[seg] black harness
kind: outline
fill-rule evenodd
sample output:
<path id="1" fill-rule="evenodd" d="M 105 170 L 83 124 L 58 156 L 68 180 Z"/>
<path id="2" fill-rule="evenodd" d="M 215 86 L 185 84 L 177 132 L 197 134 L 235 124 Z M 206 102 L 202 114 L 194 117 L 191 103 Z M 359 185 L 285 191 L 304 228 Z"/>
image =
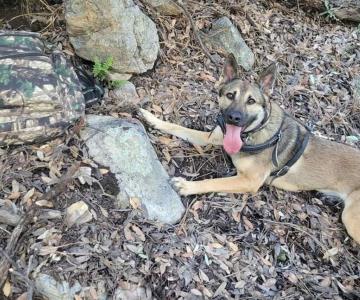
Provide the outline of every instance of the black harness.
<path id="1" fill-rule="evenodd" d="M 291 117 L 284 113 L 284 115 L 280 126 L 278 130 L 271 138 L 264 142 L 259 144 L 253 145 L 245 145 L 241 148 L 240 152 L 251 153 L 255 154 L 272 147 L 275 146 L 272 153 L 272 161 L 274 166 L 278 168 L 269 174 L 272 178 L 272 181 L 279 177 L 284 176 L 289 170 L 297 161 L 301 156 L 304 152 L 308 143 L 311 133 L 311 129 L 307 126 L 303 125 L 306 129 L 306 133 L 302 136 L 300 126 L 297 126 L 297 134 L 294 152 L 291 158 L 279 169 L 278 157 L 278 144 L 281 139 L 283 131 L 283 126 L 285 117 Z M 242 134 L 242 138 L 246 141 L 246 137 L 251 133 L 258 131 L 264 127 L 268 120 L 270 114 L 268 114 L 268 117 L 265 117 L 263 122 L 260 123 L 260 125 L 248 132 Z M 226 132 L 225 121 L 222 114 L 220 114 L 217 119 L 217 123 L 220 127 L 224 135 Z"/>

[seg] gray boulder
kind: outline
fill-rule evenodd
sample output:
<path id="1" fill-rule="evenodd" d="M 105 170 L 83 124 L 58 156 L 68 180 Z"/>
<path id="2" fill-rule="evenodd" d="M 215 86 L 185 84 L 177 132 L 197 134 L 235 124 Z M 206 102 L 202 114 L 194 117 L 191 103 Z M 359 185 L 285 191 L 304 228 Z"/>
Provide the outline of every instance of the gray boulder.
<path id="1" fill-rule="evenodd" d="M 110 168 L 111 172 L 115 174 L 122 197 L 125 195 L 129 198 L 136 198 L 140 200 L 142 210 L 147 218 L 165 223 L 173 224 L 180 220 L 185 210 L 179 196 L 168 183 L 169 177 L 159 161 L 153 148 L 141 123 L 135 119 L 127 120 L 104 116 L 87 115 L 87 120 L 88 126 L 82 133 L 82 137 L 85 141 L 89 149 L 89 153 L 97 163 Z"/>
<path id="2" fill-rule="evenodd" d="M 159 52 L 159 40 L 155 24 L 151 19 L 141 12 L 138 6 L 134 4 L 132 0 L 68 0 L 66 2 L 65 17 L 70 40 L 77 54 L 85 59 L 93 61 L 97 58 L 101 61 L 105 61 L 109 57 L 113 58 L 113 68 L 116 72 L 125 74 L 142 73 L 152 68 Z"/>
<path id="3" fill-rule="evenodd" d="M 232 53 L 236 59 L 237 63 L 242 66 L 245 70 L 249 71 L 253 67 L 255 60 L 254 54 L 244 41 L 240 33 L 236 27 L 232 23 L 230 19 L 226 17 L 222 17 L 214 22 L 211 30 L 208 35 L 204 34 L 205 42 L 211 45 L 212 47 L 217 48 L 228 53 Z"/>

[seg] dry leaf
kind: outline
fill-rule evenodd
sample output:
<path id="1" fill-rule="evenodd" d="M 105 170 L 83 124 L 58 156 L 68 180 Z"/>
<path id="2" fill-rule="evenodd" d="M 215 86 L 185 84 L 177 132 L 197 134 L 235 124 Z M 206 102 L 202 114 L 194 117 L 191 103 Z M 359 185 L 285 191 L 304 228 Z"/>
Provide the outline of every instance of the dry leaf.
<path id="1" fill-rule="evenodd" d="M 83 201 L 79 201 L 69 206 L 66 211 L 65 222 L 68 227 L 69 228 L 76 224 L 77 225 L 78 225 L 91 221 L 93 216 L 92 215 L 89 210 L 88 205 Z"/>
<path id="2" fill-rule="evenodd" d="M 221 284 L 215 292 L 213 296 L 214 298 L 222 294 L 222 293 L 226 287 L 227 282 L 226 284 L 226 282 L 222 282 Z"/>
<path id="3" fill-rule="evenodd" d="M 41 247 L 39 251 L 39 255 L 44 256 L 50 255 L 56 253 L 58 248 L 60 247 L 50 246 L 44 246 L 42 247 Z"/>
<path id="4" fill-rule="evenodd" d="M 108 169 L 100 168 L 99 171 L 101 175 L 104 175 L 109 173 L 109 170 Z"/>
<path id="5" fill-rule="evenodd" d="M 3 295 L 4 293 L 5 297 L 9 297 L 10 293 L 11 295 L 12 287 L 9 281 L 7 279 L 3 287 Z"/>
<path id="6" fill-rule="evenodd" d="M 339 248 L 337 247 L 333 247 L 335 248 L 332 248 L 326 251 L 323 256 L 324 259 L 328 259 L 334 256 L 339 253 Z"/>
<path id="7" fill-rule="evenodd" d="M 239 289 L 243 289 L 245 287 L 246 283 L 245 281 L 241 280 L 239 281 L 235 284 L 235 288 Z"/>
<path id="8" fill-rule="evenodd" d="M 31 196 L 32 198 L 35 192 L 35 188 L 33 188 L 31 189 L 24 195 L 23 200 L 26 203 L 30 204 L 29 202 L 31 198 Z"/>
<path id="9" fill-rule="evenodd" d="M 244 226 L 245 226 L 247 230 L 253 230 L 254 228 L 253 224 L 246 218 L 248 217 L 243 216 L 243 218 Z"/>
<path id="10" fill-rule="evenodd" d="M 53 208 L 52 207 L 54 206 L 52 202 L 45 200 L 38 200 L 40 201 L 36 201 L 35 204 L 41 207 Z"/>
<path id="11" fill-rule="evenodd" d="M 135 239 L 132 232 L 131 232 L 130 228 L 130 224 L 127 224 L 124 228 L 124 233 L 126 240 L 130 241 L 134 241 Z"/>
<path id="12" fill-rule="evenodd" d="M 15 300 L 27 300 L 28 296 L 28 293 L 26 292 L 22 294 Z"/>
<path id="13" fill-rule="evenodd" d="M 288 273 L 286 277 L 291 283 L 296 284 L 298 283 L 298 277 L 293 273 Z"/>
<path id="14" fill-rule="evenodd" d="M 139 209 L 141 206 L 141 202 L 139 198 L 135 197 L 130 197 L 129 201 L 131 206 L 132 206 L 133 209 Z"/>
<path id="15" fill-rule="evenodd" d="M 134 225 L 133 226 L 132 224 L 131 229 L 134 231 L 141 241 L 145 241 L 145 239 L 146 239 L 144 234 L 138 226 Z"/>

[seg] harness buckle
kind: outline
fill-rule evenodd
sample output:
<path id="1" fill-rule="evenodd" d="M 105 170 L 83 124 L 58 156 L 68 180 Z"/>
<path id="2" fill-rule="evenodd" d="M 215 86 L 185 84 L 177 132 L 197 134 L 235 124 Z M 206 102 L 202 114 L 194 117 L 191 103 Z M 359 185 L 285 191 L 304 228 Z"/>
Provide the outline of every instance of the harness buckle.
<path id="1" fill-rule="evenodd" d="M 286 165 L 283 167 L 277 172 L 276 173 L 274 176 L 275 178 L 283 176 L 288 172 L 290 168 L 288 168 L 290 167 Z"/>

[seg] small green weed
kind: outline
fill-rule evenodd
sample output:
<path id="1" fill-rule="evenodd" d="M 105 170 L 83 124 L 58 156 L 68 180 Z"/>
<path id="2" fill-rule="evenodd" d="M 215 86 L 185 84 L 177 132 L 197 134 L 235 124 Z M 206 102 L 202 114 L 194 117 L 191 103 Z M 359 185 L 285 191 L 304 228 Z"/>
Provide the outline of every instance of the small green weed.
<path id="1" fill-rule="evenodd" d="M 336 16 L 334 12 L 334 9 L 329 2 L 329 0 L 324 0 L 324 4 L 326 9 L 324 12 L 320 13 L 320 17 L 321 15 L 325 15 L 327 18 L 337 21 L 339 20 Z"/>
<path id="2" fill-rule="evenodd" d="M 101 81 L 105 81 L 110 89 L 118 88 L 122 86 L 126 81 L 124 80 L 112 80 L 114 81 L 109 80 L 109 74 L 113 66 L 113 57 L 109 57 L 103 62 L 102 62 L 97 58 L 95 59 L 93 67 L 93 73 L 95 77 Z"/>
<path id="3" fill-rule="evenodd" d="M 104 62 L 101 62 L 97 57 L 95 60 L 93 68 L 93 73 L 95 77 L 102 81 L 106 79 L 107 78 L 109 73 L 112 68 L 113 64 L 113 59 L 112 57 L 108 57 Z"/>

